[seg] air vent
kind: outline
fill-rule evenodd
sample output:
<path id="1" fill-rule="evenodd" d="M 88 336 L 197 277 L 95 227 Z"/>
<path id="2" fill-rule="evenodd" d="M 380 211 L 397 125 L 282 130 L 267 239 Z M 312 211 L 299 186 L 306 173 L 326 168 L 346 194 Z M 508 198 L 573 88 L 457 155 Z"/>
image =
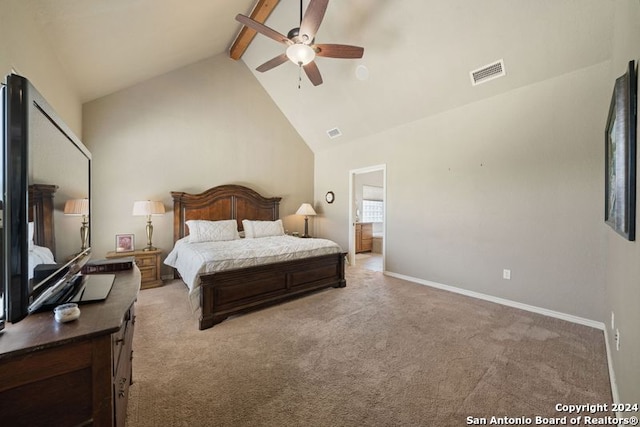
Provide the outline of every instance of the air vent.
<path id="1" fill-rule="evenodd" d="M 503 61 L 501 58 L 500 60 L 477 69 L 470 72 L 471 81 L 473 86 L 478 85 L 502 76 L 506 74 Z"/>
<path id="2" fill-rule="evenodd" d="M 329 138 L 334 139 L 339 137 L 343 135 L 342 134 L 339 128 L 334 128 L 327 131 L 327 136 L 328 134 Z"/>

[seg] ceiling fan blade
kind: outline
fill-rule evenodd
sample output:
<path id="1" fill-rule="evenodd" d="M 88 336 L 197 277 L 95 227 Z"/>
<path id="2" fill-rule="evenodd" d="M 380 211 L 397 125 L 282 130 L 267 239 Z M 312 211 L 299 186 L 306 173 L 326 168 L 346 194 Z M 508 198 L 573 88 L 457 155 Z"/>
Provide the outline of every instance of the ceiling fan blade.
<path id="1" fill-rule="evenodd" d="M 264 72 L 276 67 L 288 61 L 288 57 L 284 53 L 280 55 L 275 57 L 256 68 L 256 70 L 260 72 Z"/>
<path id="2" fill-rule="evenodd" d="M 313 40 L 327 10 L 328 0 L 311 0 L 306 10 L 303 18 L 301 22 L 299 33 L 300 37 L 305 44 L 310 44 Z"/>
<path id="3" fill-rule="evenodd" d="M 278 42 L 289 45 L 293 44 L 293 42 L 285 36 L 278 32 L 248 17 L 241 14 L 239 14 L 235 17 L 237 21 L 261 34 L 266 36 Z"/>
<path id="4" fill-rule="evenodd" d="M 362 58 L 364 52 L 364 48 L 356 46 L 337 44 L 320 44 L 312 46 L 315 48 L 317 57 L 318 56 L 334 58 Z"/>
<path id="5" fill-rule="evenodd" d="M 307 64 L 303 66 L 303 68 L 307 76 L 315 87 L 323 83 L 322 77 L 318 68 L 315 62 L 316 61 L 312 61 Z"/>

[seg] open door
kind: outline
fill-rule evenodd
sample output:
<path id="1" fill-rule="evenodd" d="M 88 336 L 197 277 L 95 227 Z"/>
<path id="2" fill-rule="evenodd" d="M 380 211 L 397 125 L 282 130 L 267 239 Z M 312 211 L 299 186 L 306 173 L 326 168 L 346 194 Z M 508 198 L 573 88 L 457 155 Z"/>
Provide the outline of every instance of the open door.
<path id="1" fill-rule="evenodd" d="M 351 266 L 359 263 L 366 268 L 380 271 L 384 271 L 385 266 L 386 248 L 385 242 L 386 238 L 386 165 L 377 165 L 349 171 L 349 213 L 349 241 L 348 260 Z"/>

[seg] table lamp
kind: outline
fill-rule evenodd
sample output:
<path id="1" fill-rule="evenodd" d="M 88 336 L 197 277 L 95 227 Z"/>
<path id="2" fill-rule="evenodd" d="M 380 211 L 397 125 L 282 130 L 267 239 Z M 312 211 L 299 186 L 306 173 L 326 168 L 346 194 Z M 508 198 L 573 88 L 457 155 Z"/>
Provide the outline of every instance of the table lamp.
<path id="1" fill-rule="evenodd" d="M 308 217 L 310 216 L 314 216 L 317 214 L 316 213 L 312 206 L 308 203 L 303 203 L 297 211 L 296 214 L 299 215 L 303 215 L 305 216 L 304 221 L 305 219 L 304 234 L 300 237 L 304 238 L 308 238 L 311 237 L 308 233 Z"/>
<path id="2" fill-rule="evenodd" d="M 161 201 L 135 201 L 133 208 L 133 216 L 147 216 L 146 234 L 147 236 L 147 246 L 142 251 L 151 251 L 157 249 L 152 244 L 153 227 L 151 219 L 151 215 L 161 215 L 165 213 L 165 208 Z"/>

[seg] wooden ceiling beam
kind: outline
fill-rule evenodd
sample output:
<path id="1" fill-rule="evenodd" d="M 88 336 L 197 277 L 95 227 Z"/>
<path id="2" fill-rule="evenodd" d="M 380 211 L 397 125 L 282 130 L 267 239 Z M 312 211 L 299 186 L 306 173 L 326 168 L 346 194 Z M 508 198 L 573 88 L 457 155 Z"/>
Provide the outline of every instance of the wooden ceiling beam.
<path id="1" fill-rule="evenodd" d="M 240 59 L 257 33 L 256 31 L 245 26 L 243 26 L 229 50 L 230 57 L 235 60 Z M 276 7 L 280 0 L 258 0 L 254 8 L 249 17 L 254 20 L 260 23 L 264 23 L 275 7 Z"/>

